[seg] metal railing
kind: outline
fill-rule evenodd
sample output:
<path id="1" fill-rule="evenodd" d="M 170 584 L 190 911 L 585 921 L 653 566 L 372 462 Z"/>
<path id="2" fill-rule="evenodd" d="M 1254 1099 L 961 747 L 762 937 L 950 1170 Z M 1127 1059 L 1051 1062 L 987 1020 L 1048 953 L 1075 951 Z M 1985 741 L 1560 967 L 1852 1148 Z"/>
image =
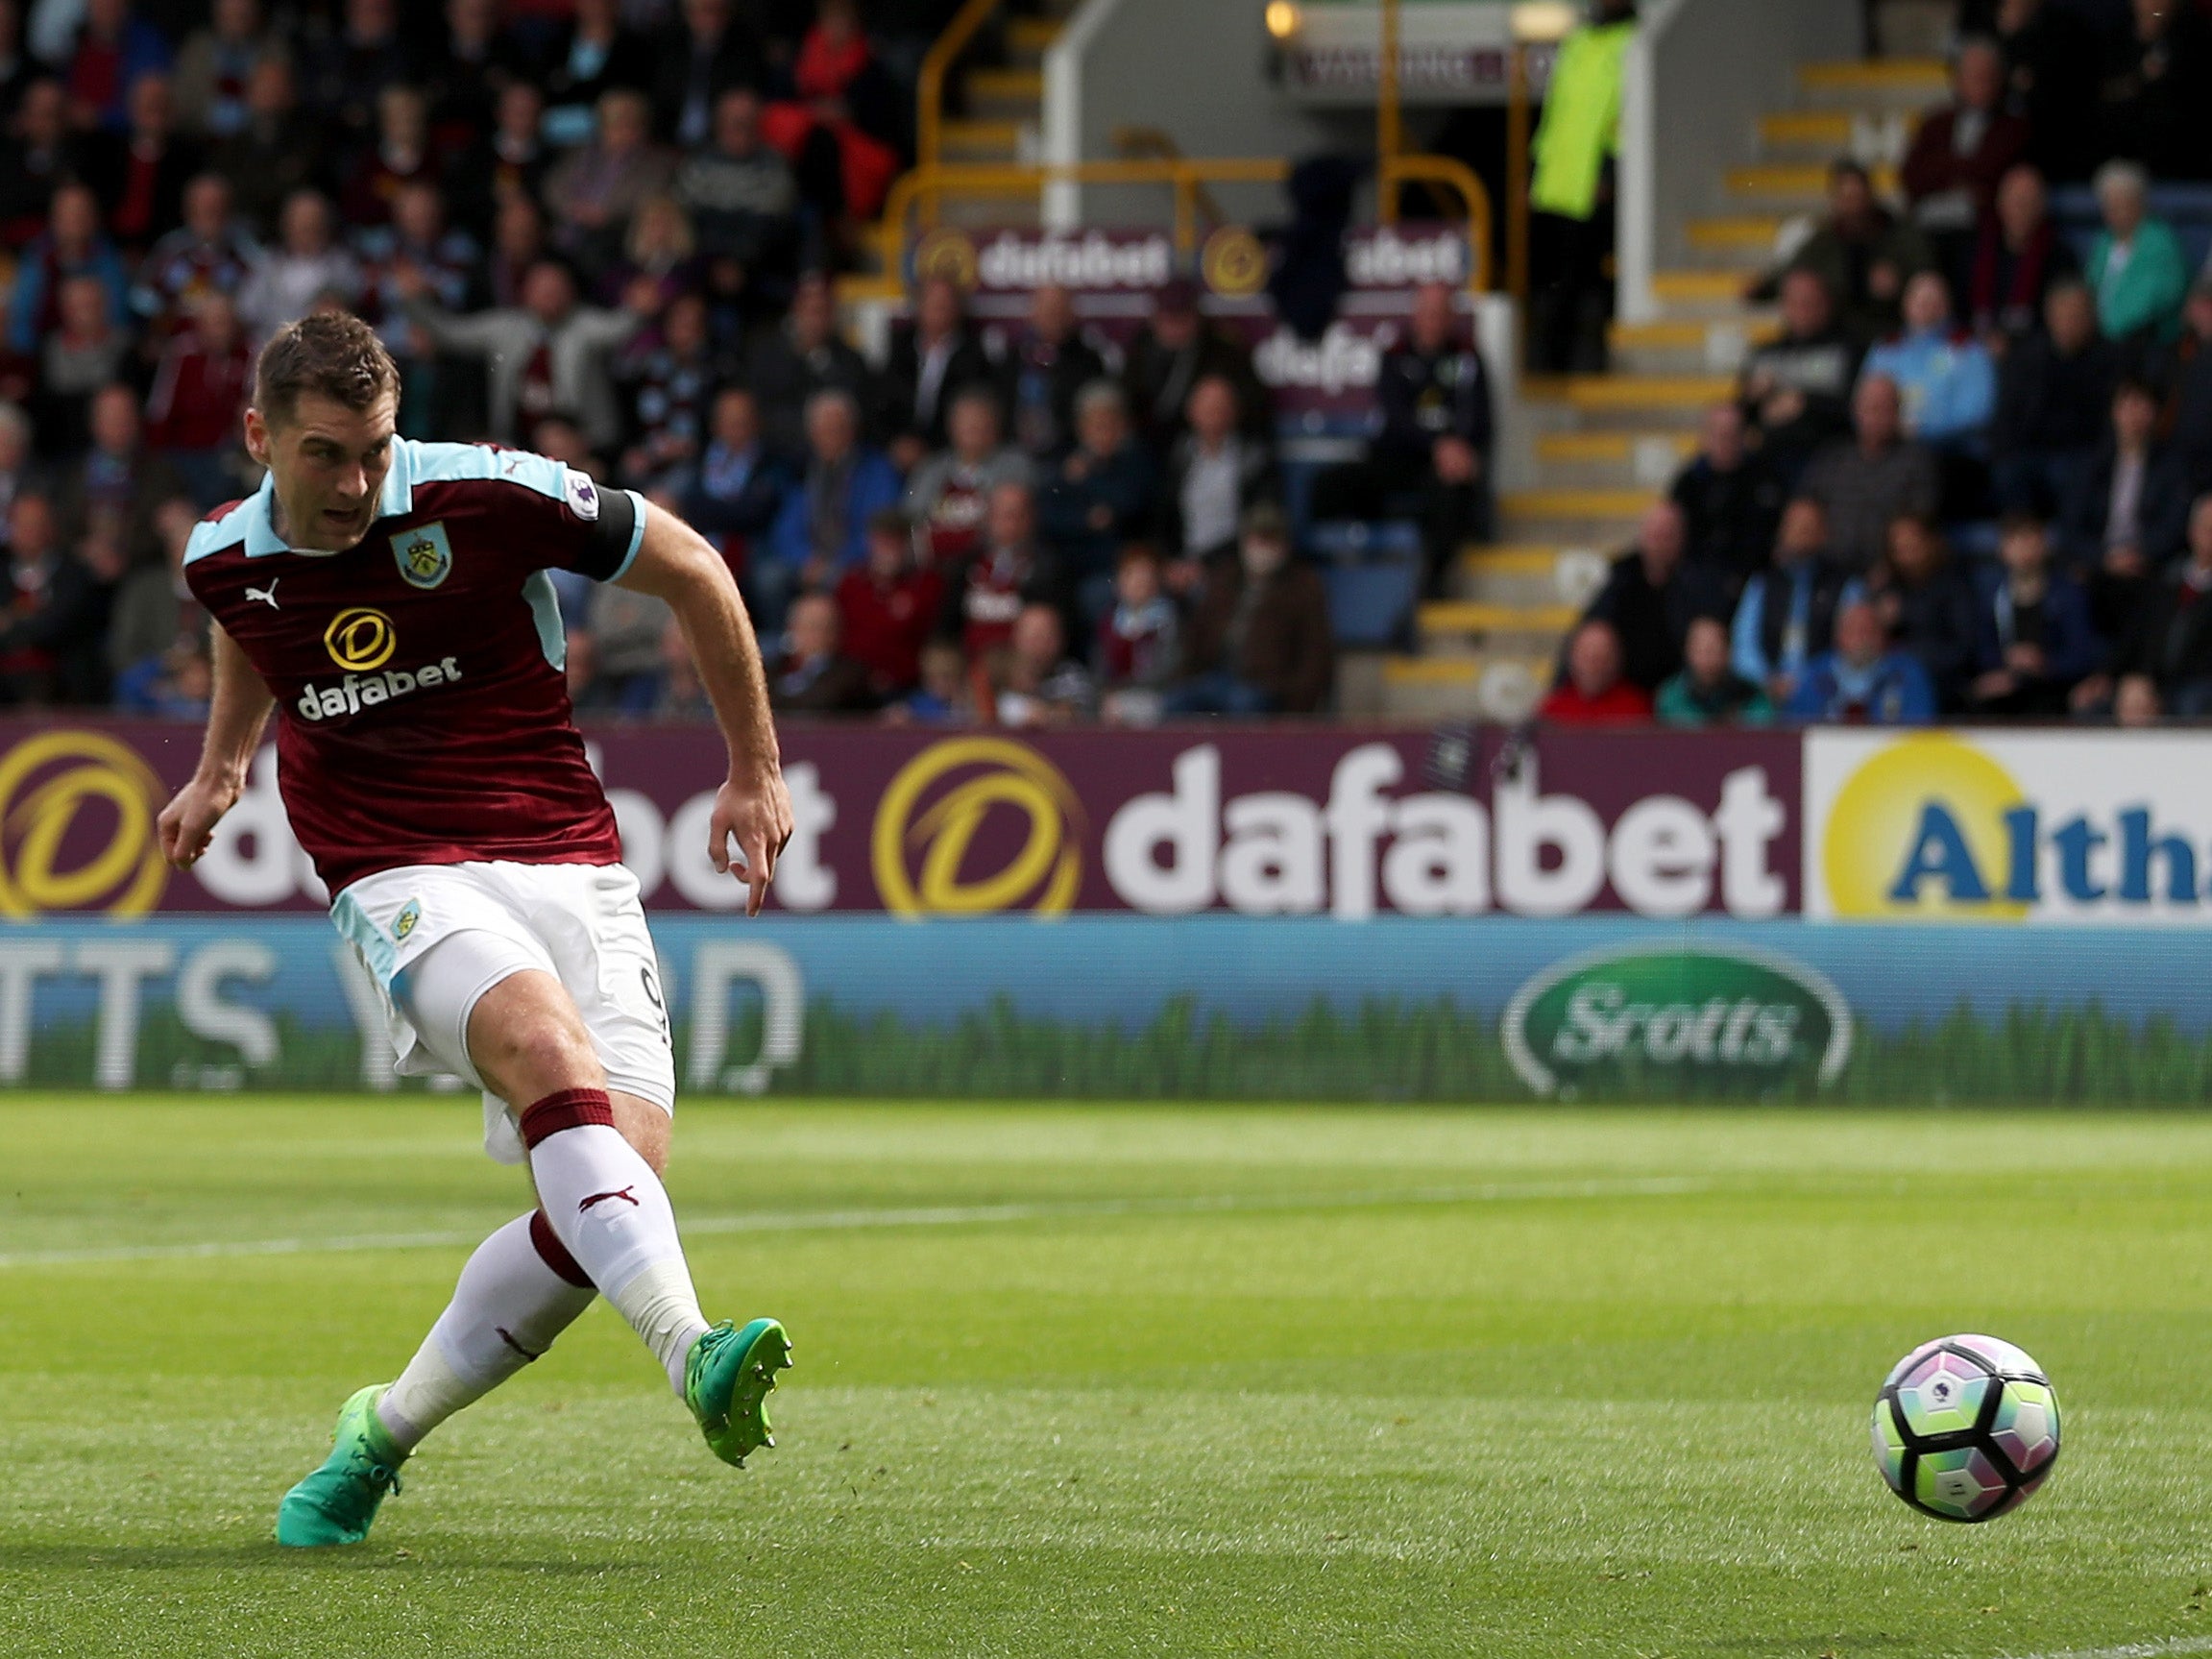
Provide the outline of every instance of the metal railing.
<path id="1" fill-rule="evenodd" d="M 916 156 L 919 168 L 936 167 L 942 158 L 944 82 L 952 67 L 983 27 L 998 10 L 1003 0 L 966 0 L 924 57 L 916 81 L 917 117 Z"/>
<path id="2" fill-rule="evenodd" d="M 1197 248 L 1201 199 L 1208 183 L 1279 183 L 1289 177 L 1290 162 L 1275 159 L 1147 159 L 1033 164 L 971 163 L 919 165 L 892 183 L 879 229 L 886 274 L 904 272 L 911 220 L 919 212 L 926 224 L 943 197 L 1025 196 L 1056 183 L 1166 186 L 1173 191 L 1175 246 L 1185 257 Z M 1462 200 L 1470 247 L 1469 289 L 1481 292 L 1493 286 L 1492 253 L 1493 208 L 1487 188 L 1470 167 L 1450 158 L 1412 154 L 1384 161 L 1381 183 L 1387 199 L 1403 183 L 1425 183 L 1452 188 Z"/>

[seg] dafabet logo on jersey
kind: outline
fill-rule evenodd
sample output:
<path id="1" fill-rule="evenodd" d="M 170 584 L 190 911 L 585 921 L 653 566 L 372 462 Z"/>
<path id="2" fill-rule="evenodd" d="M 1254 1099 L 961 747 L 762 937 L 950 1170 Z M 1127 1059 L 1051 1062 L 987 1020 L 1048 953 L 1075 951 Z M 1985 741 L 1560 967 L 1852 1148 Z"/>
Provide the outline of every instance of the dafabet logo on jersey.
<path id="1" fill-rule="evenodd" d="M 2212 777 L 2192 761 L 2186 735 L 1919 733 L 1894 736 L 1861 731 L 1817 731 L 1808 735 L 1805 763 L 1805 903 L 1809 917 L 1835 920 L 2199 923 L 2212 915 Z"/>
<path id="2" fill-rule="evenodd" d="M 342 680 L 328 687 L 307 683 L 293 706 L 301 719 L 312 722 L 359 713 L 418 691 L 457 681 L 463 676 L 454 656 L 409 670 L 385 668 L 398 650 L 398 632 L 389 615 L 370 607 L 347 607 L 334 615 L 325 631 L 324 644 L 331 661 L 346 672 Z"/>

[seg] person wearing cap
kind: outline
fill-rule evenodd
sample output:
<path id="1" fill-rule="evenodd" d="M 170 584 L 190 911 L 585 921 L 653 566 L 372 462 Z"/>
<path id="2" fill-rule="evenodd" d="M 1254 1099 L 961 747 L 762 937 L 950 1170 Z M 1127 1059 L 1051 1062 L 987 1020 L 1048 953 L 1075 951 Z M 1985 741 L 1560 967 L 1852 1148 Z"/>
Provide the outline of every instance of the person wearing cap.
<path id="1" fill-rule="evenodd" d="M 1334 682 L 1334 646 L 1325 584 L 1312 567 L 1293 561 L 1289 523 L 1279 507 L 1265 501 L 1246 513 L 1238 545 L 1209 561 L 1203 594 L 1192 617 L 1183 661 L 1188 676 L 1166 695 L 1165 712 L 1169 717 L 1312 715 L 1325 708 Z"/>
<path id="2" fill-rule="evenodd" d="M 1163 464 L 1186 427 L 1185 408 L 1190 393 L 1201 380 L 1215 377 L 1226 380 L 1236 390 L 1248 431 L 1261 435 L 1267 406 L 1254 373 L 1250 352 L 1202 316 L 1198 284 L 1185 278 L 1173 278 L 1155 295 L 1152 317 L 1127 350 L 1122 385 L 1140 437 Z"/>

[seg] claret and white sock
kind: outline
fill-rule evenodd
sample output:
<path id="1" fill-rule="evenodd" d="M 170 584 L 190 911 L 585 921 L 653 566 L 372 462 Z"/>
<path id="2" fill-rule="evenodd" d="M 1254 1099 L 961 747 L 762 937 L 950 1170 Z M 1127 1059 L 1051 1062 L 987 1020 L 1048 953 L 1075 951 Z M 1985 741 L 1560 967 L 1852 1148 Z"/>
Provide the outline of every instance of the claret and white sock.
<path id="1" fill-rule="evenodd" d="M 479 1246 L 463 1269 L 451 1300 L 402 1374 L 377 1402 L 377 1417 L 401 1452 L 409 1452 L 447 1418 L 495 1389 L 539 1356 L 588 1307 L 596 1293 L 589 1279 L 556 1237 L 543 1213 L 535 1210 L 503 1226 Z"/>
<path id="2" fill-rule="evenodd" d="M 533 1104 L 521 1114 L 522 1133 L 545 1214 L 561 1242 L 603 1296 L 622 1314 L 663 1365 L 680 1398 L 688 1351 L 709 1326 L 701 1314 L 666 1189 L 651 1168 L 615 1128 L 611 1103 L 603 1088 L 564 1090 Z"/>

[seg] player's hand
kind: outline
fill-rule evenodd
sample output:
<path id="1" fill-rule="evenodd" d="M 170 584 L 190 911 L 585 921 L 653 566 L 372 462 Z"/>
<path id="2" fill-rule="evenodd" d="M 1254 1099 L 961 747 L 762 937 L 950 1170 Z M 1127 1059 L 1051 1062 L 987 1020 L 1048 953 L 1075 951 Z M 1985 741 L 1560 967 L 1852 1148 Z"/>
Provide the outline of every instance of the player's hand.
<path id="1" fill-rule="evenodd" d="M 794 832 L 794 817 L 790 793 L 778 766 L 772 764 L 752 777 L 733 777 L 718 789 L 710 823 L 710 858 L 717 872 L 736 873 L 749 886 L 747 915 L 756 917 L 763 909 L 777 859 Z M 734 837 L 737 846 L 736 868 L 730 856 L 729 843 Z"/>
<path id="2" fill-rule="evenodd" d="M 158 829 L 163 856 L 171 866 L 181 870 L 189 868 L 205 852 L 216 824 L 236 801 L 243 789 L 239 780 L 207 778 L 196 774 L 173 798 L 158 817 Z"/>

